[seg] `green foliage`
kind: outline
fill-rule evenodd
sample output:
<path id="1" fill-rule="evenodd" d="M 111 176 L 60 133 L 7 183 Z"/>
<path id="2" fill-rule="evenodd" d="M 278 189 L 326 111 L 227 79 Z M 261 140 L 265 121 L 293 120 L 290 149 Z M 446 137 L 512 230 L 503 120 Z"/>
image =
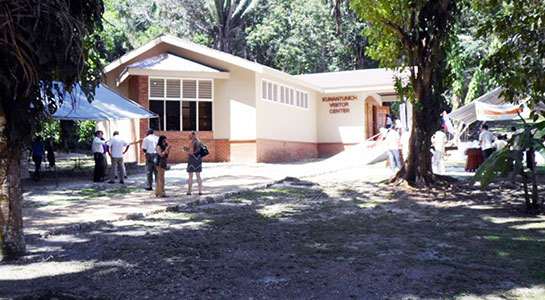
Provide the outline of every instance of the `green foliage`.
<path id="1" fill-rule="evenodd" d="M 168 34 L 189 40 L 227 52 L 245 56 L 245 37 L 244 30 L 250 18 L 250 14 L 260 0 L 242 0 L 224 1 L 202 0 L 124 0 L 118 1 L 106 0 L 106 20 L 112 25 L 112 29 L 105 30 L 106 40 L 117 47 L 110 45 L 108 49 L 114 49 L 115 54 L 129 49 L 138 47 L 162 34 Z"/>
<path id="2" fill-rule="evenodd" d="M 343 21 L 336 25 L 335 16 L 330 15 L 330 5 L 322 0 L 273 0 L 261 3 L 256 9 L 254 15 L 258 16 L 253 21 L 252 26 L 248 26 L 246 39 L 250 57 L 263 64 L 293 74 L 311 73 L 375 67 L 379 64 L 364 54 L 368 39 L 360 34 L 365 26 L 365 22 L 359 21 L 354 11 L 350 10 L 347 2 L 337 6 L 338 17 Z"/>
<path id="3" fill-rule="evenodd" d="M 493 36 L 489 36 L 478 38 L 476 32 L 478 28 L 478 24 L 483 17 L 482 13 L 474 9 L 469 6 L 465 6 L 461 13 L 460 20 L 455 26 L 455 30 L 456 34 L 452 46 L 448 52 L 448 66 L 452 73 L 452 87 L 447 91 L 446 96 L 450 104 L 455 108 L 462 106 L 468 103 L 487 92 L 498 86 L 488 73 L 483 69 L 482 62 L 497 44 Z"/>
<path id="4" fill-rule="evenodd" d="M 50 138 L 54 143 L 59 143 L 61 138 L 61 134 L 60 122 L 59 120 L 49 119 L 44 119 L 41 124 L 41 129 L 39 132 L 35 133 L 35 136 L 40 136 L 45 140 Z"/>
<path id="5" fill-rule="evenodd" d="M 96 33 L 102 30 L 101 18 L 103 11 L 103 4 L 101 0 L 82 1 L 60 0 L 44 1 L 30 0 L 6 1 L 0 8 L 0 14 L 3 21 L 0 25 L 0 83 L 1 105 L 8 116 L 8 128 L 9 138 L 12 144 L 17 144 L 30 136 L 33 128 L 38 128 L 46 107 L 51 111 L 56 111 L 56 103 L 53 92 L 59 81 L 69 90 L 75 82 L 81 82 L 83 91 L 92 99 L 94 95 L 94 89 L 100 82 L 100 57 L 103 50 L 100 36 Z"/>
<path id="6" fill-rule="evenodd" d="M 76 122 L 78 129 L 79 142 L 88 142 L 93 140 L 96 125 L 94 121 L 88 120 L 84 120 L 86 121 L 76 121 Z"/>
<path id="7" fill-rule="evenodd" d="M 483 38 L 492 34 L 498 41 L 498 46 L 483 62 L 484 70 L 489 73 L 500 86 L 506 89 L 503 95 L 510 101 L 528 98 L 531 105 L 545 102 L 545 53 L 545 6 L 542 0 L 528 0 L 524 1 L 514 0 L 507 0 L 503 1 L 475 1 L 472 6 L 484 15 L 478 29 L 478 36 Z"/>
<path id="8" fill-rule="evenodd" d="M 299 1 L 293 0 L 285 0 L 283 1 L 269 1 L 268 6 L 268 12 L 264 17 L 262 22 L 250 30 L 247 39 L 251 52 L 255 53 L 257 60 L 262 63 L 282 70 L 292 74 L 297 74 L 330 71 L 330 62 L 335 54 L 334 50 L 338 45 L 334 38 L 334 24 L 329 16 L 327 6 L 320 0 Z"/>
<path id="9" fill-rule="evenodd" d="M 369 38 L 369 46 L 366 51 L 369 56 L 380 62 L 380 65 L 389 68 L 396 68 L 410 65 L 414 62 L 412 54 L 403 42 L 403 34 L 413 31 L 407 21 L 411 18 L 411 14 L 417 14 L 422 7 L 424 1 L 396 1 L 394 4 L 389 1 L 361 0 L 351 1 L 351 6 L 358 14 L 363 19 L 370 24 L 364 29 L 363 34 Z"/>
<path id="10" fill-rule="evenodd" d="M 545 130 L 545 120 L 530 126 L 525 126 L 523 132 L 512 136 L 506 147 L 499 151 L 493 153 L 478 170 L 473 179 L 474 182 L 480 180 L 482 186 L 486 186 L 498 178 L 513 178 L 518 175 L 522 175 L 526 192 L 527 190 L 527 179 L 531 178 L 535 179 L 537 175 L 537 170 L 532 165 L 524 164 L 524 151 L 528 151 L 531 153 L 534 151 L 544 151 L 544 146 L 540 139 L 536 138 L 536 132 Z M 537 201 L 538 197 L 537 181 L 533 180 L 532 199 L 534 199 L 533 208 L 537 208 L 538 205 Z M 527 209 L 532 209 L 529 202 L 529 198 L 527 198 Z M 528 161 L 528 157 L 525 159 Z"/>
<path id="11" fill-rule="evenodd" d="M 349 8 L 349 1 L 337 1 L 330 5 L 330 1 L 316 0 L 249 0 L 227 1 L 197 0 L 124 0 L 118 1 L 106 0 L 105 26 L 102 33 L 107 51 L 106 61 L 111 61 L 133 48 L 140 46 L 159 35 L 164 33 L 172 35 L 256 61 L 266 65 L 293 73 L 344 70 L 378 67 L 378 63 L 366 55 L 367 38 L 360 34 L 365 27 L 365 22 L 359 21 L 354 11 Z M 335 11 L 335 15 L 330 14 L 330 9 Z"/>

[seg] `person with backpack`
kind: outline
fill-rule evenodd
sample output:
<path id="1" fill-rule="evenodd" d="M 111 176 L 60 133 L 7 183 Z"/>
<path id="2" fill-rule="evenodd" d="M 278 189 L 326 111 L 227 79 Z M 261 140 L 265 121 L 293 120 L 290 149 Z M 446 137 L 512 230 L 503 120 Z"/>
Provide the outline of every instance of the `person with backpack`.
<path id="1" fill-rule="evenodd" d="M 188 147 L 184 147 L 184 151 L 189 154 L 187 169 L 188 175 L 189 175 L 187 195 L 191 195 L 193 182 L 193 173 L 196 173 L 197 182 L 198 184 L 198 191 L 199 195 L 202 195 L 202 179 L 200 175 L 202 168 L 202 157 L 208 155 L 208 150 L 206 146 L 199 140 L 195 131 L 193 131 L 188 135 L 189 142 Z"/>

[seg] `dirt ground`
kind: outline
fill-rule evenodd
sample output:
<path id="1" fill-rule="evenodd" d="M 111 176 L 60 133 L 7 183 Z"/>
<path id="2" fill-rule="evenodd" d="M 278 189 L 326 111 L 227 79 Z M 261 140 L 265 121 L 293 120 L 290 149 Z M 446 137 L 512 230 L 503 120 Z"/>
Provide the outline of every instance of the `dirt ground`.
<path id="1" fill-rule="evenodd" d="M 358 299 L 545 299 L 545 217 L 524 215 L 520 191 L 514 183 L 503 183 L 483 189 L 461 182 L 447 191 L 421 191 L 359 179 L 363 169 L 329 174 L 303 180 L 286 180 L 269 188 L 252 191 L 226 199 L 219 203 L 183 207 L 178 211 L 156 214 L 140 219 L 111 222 L 98 222 L 51 236 L 29 235 L 27 239 L 29 254 L 19 260 L 0 264 L 0 298 L 5 299 Z"/>

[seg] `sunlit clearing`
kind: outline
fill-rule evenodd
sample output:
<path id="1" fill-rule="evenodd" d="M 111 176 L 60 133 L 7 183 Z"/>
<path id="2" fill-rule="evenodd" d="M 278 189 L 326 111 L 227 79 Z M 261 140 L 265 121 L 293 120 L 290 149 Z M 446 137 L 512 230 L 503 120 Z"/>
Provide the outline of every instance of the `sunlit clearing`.
<path id="1" fill-rule="evenodd" d="M 274 205 L 269 205 L 257 211 L 262 215 L 268 217 L 274 217 L 282 214 L 289 213 L 293 213 L 299 211 L 301 207 L 304 207 L 302 205 L 282 204 L 272 204 Z"/>
<path id="2" fill-rule="evenodd" d="M 537 285 L 532 287 L 526 288 L 516 288 L 500 294 L 479 295 L 475 295 L 471 294 L 458 297 L 454 298 L 460 300 L 473 300 L 482 299 L 486 300 L 499 299 L 507 299 L 530 300 L 540 300 L 544 298 L 545 292 L 545 286 L 541 285 Z"/>
<path id="3" fill-rule="evenodd" d="M 491 222 L 497 224 L 501 224 L 517 222 L 527 222 L 531 220 L 527 218 L 515 218 L 511 217 L 505 218 L 499 217 L 485 216 L 484 215 L 483 220 Z M 545 222 L 545 217 L 540 217 L 538 218 L 544 222 Z M 533 219 L 532 217 L 532 221 L 535 221 L 534 217 Z"/>
<path id="4" fill-rule="evenodd" d="M 79 261 L 57 262 L 53 261 L 49 262 L 44 262 L 34 263 L 22 266 L 16 265 L 6 265 L 0 266 L 0 281 L 28 280 L 46 277 L 56 276 L 82 272 L 92 268 L 94 263 L 89 261 Z"/>
<path id="5" fill-rule="evenodd" d="M 498 207 L 499 206 L 483 205 L 470 205 L 471 210 L 472 209 L 481 210 L 488 210 L 497 209 Z"/>
<path id="6" fill-rule="evenodd" d="M 531 223 L 528 223 L 520 225 L 517 225 L 511 226 L 511 228 L 524 230 L 531 229 L 545 229 L 545 222 L 535 222 Z"/>

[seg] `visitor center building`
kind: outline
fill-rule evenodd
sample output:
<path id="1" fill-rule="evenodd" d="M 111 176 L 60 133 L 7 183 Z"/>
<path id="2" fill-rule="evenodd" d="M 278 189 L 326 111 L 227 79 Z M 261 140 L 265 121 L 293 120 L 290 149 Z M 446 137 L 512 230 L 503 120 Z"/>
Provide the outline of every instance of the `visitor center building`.
<path id="1" fill-rule="evenodd" d="M 199 138 L 209 147 L 210 153 L 204 161 L 283 162 L 334 155 L 375 135 L 385 124 L 392 103 L 398 100 L 394 87 L 394 71 L 383 69 L 373 69 L 298 75 L 296 76 L 232 55 L 170 36 L 163 35 L 128 53 L 105 67 L 105 84 L 119 93 L 157 114 L 160 118 L 110 121 L 98 122 L 97 128 L 103 130 L 108 139 L 116 129 L 129 142 L 134 145 L 126 155 L 126 160 L 143 162 L 144 158 L 140 146 L 148 128 L 156 128 L 158 135 L 165 135 L 173 146 L 169 162 L 185 162 L 188 156 L 182 150 L 191 131 L 197 131 Z"/>

